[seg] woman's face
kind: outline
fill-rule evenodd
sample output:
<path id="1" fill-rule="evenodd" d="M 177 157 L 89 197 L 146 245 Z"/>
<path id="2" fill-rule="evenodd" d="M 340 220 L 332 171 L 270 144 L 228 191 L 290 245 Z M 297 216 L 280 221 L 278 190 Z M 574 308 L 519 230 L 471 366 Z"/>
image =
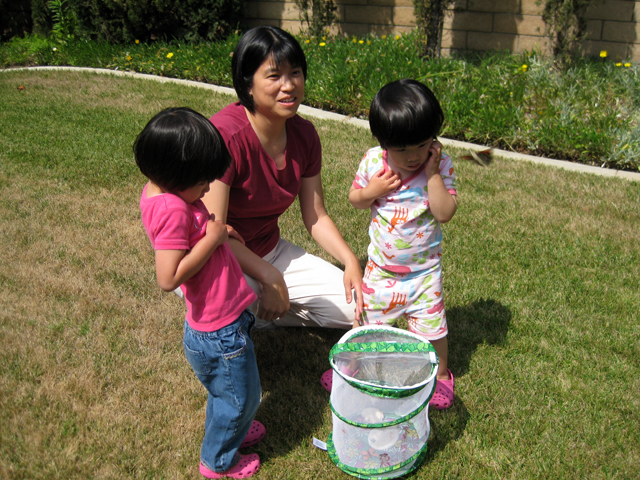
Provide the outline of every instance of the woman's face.
<path id="1" fill-rule="evenodd" d="M 285 119 L 293 117 L 301 103 L 304 95 L 305 80 L 302 68 L 298 67 L 293 67 L 287 63 L 277 66 L 270 56 L 258 69 L 254 74 L 252 86 L 249 91 L 253 98 L 255 105 L 255 112 L 268 117 Z"/>

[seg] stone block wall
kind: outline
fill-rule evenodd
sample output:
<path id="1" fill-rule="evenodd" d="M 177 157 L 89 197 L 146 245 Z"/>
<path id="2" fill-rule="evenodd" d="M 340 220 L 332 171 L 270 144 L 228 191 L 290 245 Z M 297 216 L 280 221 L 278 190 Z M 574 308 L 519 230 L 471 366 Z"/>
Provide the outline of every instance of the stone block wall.
<path id="1" fill-rule="evenodd" d="M 541 15 L 542 6 L 537 5 L 537 0 L 456 0 L 446 14 L 441 51 L 445 55 L 457 50 L 509 50 L 515 53 L 537 49 L 543 52 L 549 52 L 549 45 Z M 597 55 L 605 49 L 611 59 L 640 61 L 640 0 L 604 0 L 591 7 L 587 12 L 587 35 L 583 43 L 584 51 L 589 55 Z M 379 35 L 405 33 L 416 27 L 412 0 L 336 0 L 340 22 L 332 33 L 340 32 L 350 35 L 363 36 L 372 32 Z M 279 26 L 293 33 L 298 33 L 301 29 L 298 9 L 292 0 L 247 0 L 245 7 L 245 27 L 267 24 Z"/>

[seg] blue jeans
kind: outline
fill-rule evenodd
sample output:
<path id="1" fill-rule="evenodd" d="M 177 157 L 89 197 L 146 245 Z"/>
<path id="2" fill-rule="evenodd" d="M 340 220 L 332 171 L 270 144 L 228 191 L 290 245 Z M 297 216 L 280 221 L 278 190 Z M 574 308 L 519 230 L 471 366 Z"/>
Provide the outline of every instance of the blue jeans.
<path id="1" fill-rule="evenodd" d="M 208 391 L 204 438 L 201 450 L 201 462 L 208 468 L 217 472 L 223 472 L 234 466 L 237 461 L 234 457 L 241 443 L 249 430 L 260 403 L 261 389 L 253 342 L 250 337 L 250 332 L 256 320 L 250 310 L 246 310 L 233 323 L 214 332 L 204 332 L 193 330 L 185 320 L 183 344 L 186 358 L 200 381 Z"/>

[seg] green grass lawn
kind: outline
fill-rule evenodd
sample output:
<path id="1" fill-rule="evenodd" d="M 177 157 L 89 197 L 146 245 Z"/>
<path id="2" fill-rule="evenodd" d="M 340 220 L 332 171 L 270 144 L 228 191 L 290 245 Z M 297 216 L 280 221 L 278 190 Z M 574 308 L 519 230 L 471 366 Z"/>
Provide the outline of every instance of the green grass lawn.
<path id="1" fill-rule="evenodd" d="M 138 201 L 144 181 L 134 163 L 130 144 L 152 115 L 168 106 L 189 106 L 209 116 L 233 99 L 204 90 L 127 78 L 65 72 L 1 72 L 0 77 L 0 285 L 0 477 L 11 479 L 196 479 L 206 396 L 184 358 L 181 345 L 184 305 L 175 295 L 163 293 L 155 283 L 153 253 L 140 223 Z M 640 294 L 640 183 L 498 159 L 487 169 L 458 159 L 460 152 L 451 151 L 458 175 L 459 209 L 453 220 L 444 227 L 444 279 L 450 335 L 450 366 L 456 377 L 456 400 L 451 410 L 429 412 L 432 428 L 426 460 L 410 479 L 554 478 L 638 479 L 640 460 Z M 328 397 L 318 380 L 328 365 L 328 351 L 344 332 L 318 329 L 284 329 L 254 334 L 264 397 L 257 418 L 267 426 L 268 437 L 251 451 L 259 453 L 264 464 L 255 479 L 346 479 L 325 454 L 311 445 L 313 436 L 325 441 L 332 429 Z M 325 149 L 323 174 L 328 210 L 359 258 L 366 259 L 368 212 L 352 209 L 346 196 L 360 157 L 373 142 L 368 131 L 350 125 L 314 119 Z M 295 205 L 280 221 L 285 237 L 322 256 L 305 231 Z"/>

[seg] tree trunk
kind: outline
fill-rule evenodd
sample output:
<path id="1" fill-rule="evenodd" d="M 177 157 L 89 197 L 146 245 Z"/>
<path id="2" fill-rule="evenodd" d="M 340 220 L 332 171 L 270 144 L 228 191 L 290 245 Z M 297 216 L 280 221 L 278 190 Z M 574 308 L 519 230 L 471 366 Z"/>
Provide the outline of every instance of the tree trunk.
<path id="1" fill-rule="evenodd" d="M 424 54 L 426 58 L 436 58 L 440 57 L 440 52 L 444 19 L 444 11 L 451 0 L 431 0 L 429 3 L 428 22 L 425 29 L 426 37 L 427 36 Z"/>

